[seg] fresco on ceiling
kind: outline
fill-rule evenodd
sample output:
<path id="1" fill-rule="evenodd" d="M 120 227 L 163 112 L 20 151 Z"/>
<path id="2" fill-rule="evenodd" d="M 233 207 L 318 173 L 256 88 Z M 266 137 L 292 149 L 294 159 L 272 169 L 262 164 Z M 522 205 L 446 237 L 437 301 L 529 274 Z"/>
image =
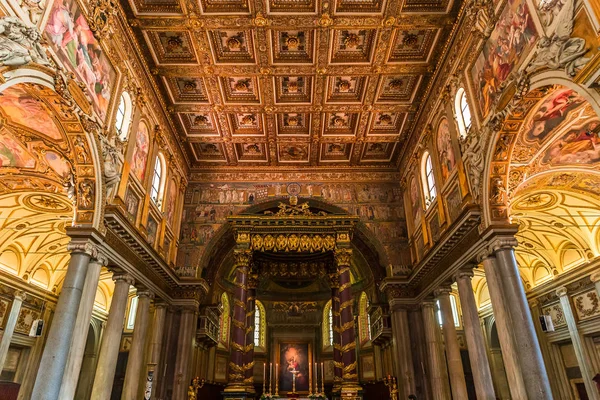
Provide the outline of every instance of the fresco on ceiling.
<path id="1" fill-rule="evenodd" d="M 438 128 L 437 139 L 437 147 L 442 173 L 444 183 L 454 169 L 456 162 L 451 140 L 449 125 L 447 119 L 443 118 Z"/>
<path id="2" fill-rule="evenodd" d="M 417 177 L 412 177 L 410 185 L 410 194 L 411 206 L 413 221 L 413 229 L 416 230 L 421 224 L 421 215 L 422 211 L 421 196 L 417 180 Z"/>
<path id="3" fill-rule="evenodd" d="M 50 113 L 42 101 L 29 94 L 25 89 L 17 86 L 13 86 L 0 93 L 0 107 L 9 120 L 15 123 L 40 133 L 56 140 L 61 139 L 61 134 Z"/>
<path id="4" fill-rule="evenodd" d="M 56 0 L 50 12 L 45 29 L 46 35 L 61 61 L 74 73 L 80 81 L 84 82 L 92 100 L 94 108 L 102 120 L 105 118 L 111 94 L 112 85 L 115 79 L 115 74 L 105 54 L 90 28 L 76 1 Z"/>
<path id="5" fill-rule="evenodd" d="M 530 141 L 536 141 L 540 143 L 544 141 L 550 132 L 560 125 L 566 119 L 570 112 L 585 102 L 585 99 L 572 89 L 562 88 L 557 90 L 544 100 L 540 104 L 525 125 L 525 140 Z"/>
<path id="6" fill-rule="evenodd" d="M 68 176 L 71 171 L 69 163 L 60 155 L 52 151 L 45 151 L 44 158 L 48 165 L 60 176 L 64 178 Z"/>
<path id="7" fill-rule="evenodd" d="M 592 164 L 600 161 L 600 122 L 597 120 L 593 120 L 578 128 L 569 131 L 558 138 L 546 149 L 542 162 L 550 164 L 554 166 L 561 165 L 573 165 Z"/>
<path id="8" fill-rule="evenodd" d="M 481 108 L 481 112 L 484 117 L 490 112 L 492 106 L 502 92 L 502 83 L 506 81 L 512 71 L 522 62 L 523 56 L 529 52 L 535 42 L 537 35 L 536 29 L 530 12 L 525 0 L 508 0 L 507 4 L 498 21 L 495 28 L 490 37 L 486 42 L 471 71 L 472 77 L 475 84 L 479 104 Z"/>
<path id="9" fill-rule="evenodd" d="M 4 128 L 0 130 L 0 167 L 34 168 L 36 163 L 34 158 L 26 149 L 23 145 L 14 135 Z"/>
<path id="10" fill-rule="evenodd" d="M 237 215 L 251 205 L 287 195 L 288 183 L 272 183 L 256 184 L 235 182 L 216 184 L 202 183 L 190 184 L 186 192 L 182 217 L 179 252 L 177 259 L 178 269 L 177 273 L 182 276 L 194 276 L 207 246 L 216 233 L 226 221 L 227 216 Z M 350 215 L 358 215 L 371 233 L 378 239 L 391 262 L 396 266 L 408 263 L 408 255 L 403 245 L 406 240 L 405 216 L 399 185 L 387 184 L 369 184 L 313 182 L 300 184 L 299 194 L 301 198 L 313 197 L 334 204 L 346 210 Z"/>
<path id="11" fill-rule="evenodd" d="M 177 185 L 175 179 L 170 179 L 167 188 L 165 210 L 165 214 L 167 222 L 173 228 L 173 223 L 175 210 L 177 199 Z"/>
<path id="12" fill-rule="evenodd" d="M 131 169 L 134 175 L 143 185 L 147 165 L 147 161 L 149 150 L 149 137 L 147 125 L 142 122 L 140 122 L 137 129 L 135 146 L 132 157 L 132 164 Z"/>

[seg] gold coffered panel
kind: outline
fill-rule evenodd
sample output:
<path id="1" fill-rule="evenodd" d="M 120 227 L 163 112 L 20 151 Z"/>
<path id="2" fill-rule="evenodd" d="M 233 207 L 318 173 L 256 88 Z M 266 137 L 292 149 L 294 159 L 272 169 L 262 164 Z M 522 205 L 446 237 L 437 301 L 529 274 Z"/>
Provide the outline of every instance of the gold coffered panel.
<path id="1" fill-rule="evenodd" d="M 393 170 L 420 108 L 423 95 L 430 82 L 455 20 L 460 2 L 441 0 L 338 0 L 334 1 L 314 0 L 204 0 L 183 3 L 164 0 L 130 0 L 124 6 L 137 39 L 146 51 L 146 60 L 164 97 L 167 107 L 197 171 L 221 168 L 237 171 L 250 167 L 270 169 L 279 166 L 338 168 L 342 166 L 366 170 L 375 168 Z"/>

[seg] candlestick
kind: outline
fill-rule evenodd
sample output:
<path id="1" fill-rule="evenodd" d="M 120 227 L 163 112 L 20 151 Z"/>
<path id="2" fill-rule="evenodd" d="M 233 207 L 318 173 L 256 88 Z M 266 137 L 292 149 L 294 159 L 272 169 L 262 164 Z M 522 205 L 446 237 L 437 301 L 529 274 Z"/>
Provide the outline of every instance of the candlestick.
<path id="1" fill-rule="evenodd" d="M 322 369 L 322 374 L 321 391 L 323 394 L 323 396 L 325 392 L 324 389 L 324 364 L 322 361 L 321 365 Z"/>
<path id="2" fill-rule="evenodd" d="M 266 393 L 266 363 L 263 363 L 263 394 Z"/>
<path id="3" fill-rule="evenodd" d="M 275 374 L 275 396 L 279 397 L 278 388 L 278 374 L 279 370 L 278 363 L 276 363 Z"/>
<path id="4" fill-rule="evenodd" d="M 273 378 L 272 371 L 273 367 L 271 362 L 270 364 L 270 368 L 269 381 L 269 394 L 273 393 L 272 392 L 272 390 Z"/>
<path id="5" fill-rule="evenodd" d="M 313 374 L 315 381 L 315 395 L 319 394 L 318 393 L 318 365 L 316 361 L 314 364 L 314 370 Z"/>

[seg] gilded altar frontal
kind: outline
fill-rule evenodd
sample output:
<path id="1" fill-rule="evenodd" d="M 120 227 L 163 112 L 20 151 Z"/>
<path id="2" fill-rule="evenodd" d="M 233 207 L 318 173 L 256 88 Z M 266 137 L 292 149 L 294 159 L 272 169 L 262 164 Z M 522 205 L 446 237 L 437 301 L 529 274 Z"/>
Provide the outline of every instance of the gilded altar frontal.
<path id="1" fill-rule="evenodd" d="M 0 400 L 600 400 L 600 3 L 596 0 L 0 0 Z"/>

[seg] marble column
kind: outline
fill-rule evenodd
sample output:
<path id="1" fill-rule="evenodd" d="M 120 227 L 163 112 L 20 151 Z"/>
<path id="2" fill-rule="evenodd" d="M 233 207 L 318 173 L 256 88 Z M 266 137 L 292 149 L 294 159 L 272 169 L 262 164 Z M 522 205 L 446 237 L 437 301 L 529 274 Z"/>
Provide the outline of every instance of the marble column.
<path id="1" fill-rule="evenodd" d="M 339 308 L 339 294 L 338 290 L 339 286 L 339 277 L 337 271 L 329 275 L 330 280 L 331 294 L 332 327 L 333 333 L 332 331 L 333 344 L 332 342 L 333 352 L 334 374 L 334 392 L 339 392 L 342 379 L 342 366 L 341 353 L 340 351 L 341 347 Z"/>
<path id="2" fill-rule="evenodd" d="M 166 316 L 167 305 L 164 303 L 156 303 L 155 301 L 153 320 L 152 325 L 153 325 L 149 348 L 150 350 L 150 354 L 147 366 L 147 377 L 151 376 L 152 387 L 150 387 L 151 399 L 155 399 L 156 394 L 156 390 L 155 390 L 160 374 L 156 373 L 156 369 L 159 364 L 163 340 L 164 329 Z"/>
<path id="3" fill-rule="evenodd" d="M 144 362 L 144 351 L 146 347 L 146 341 L 149 322 L 149 316 L 150 302 L 154 296 L 152 292 L 147 290 L 137 291 L 138 300 L 131 346 L 129 352 L 123 389 L 121 399 L 124 400 L 131 400 L 137 397 L 140 381 L 141 369 Z"/>
<path id="4" fill-rule="evenodd" d="M 93 387 L 92 391 L 91 400 L 110 400 L 116 368 L 121 339 L 128 296 L 130 286 L 134 284 L 134 280 L 128 275 L 122 274 L 120 275 L 114 275 L 115 286 L 107 321 L 100 346 L 99 355 Z"/>
<path id="5" fill-rule="evenodd" d="M 178 339 L 177 350 L 177 356 L 175 364 L 175 383 L 173 389 L 173 399 L 184 399 L 187 393 L 187 389 L 191 381 L 191 355 L 193 351 L 194 339 L 197 327 L 197 313 L 195 308 L 187 307 L 181 311 L 181 320 Z"/>
<path id="6" fill-rule="evenodd" d="M 600 296 L 600 272 L 595 272 L 590 276 L 590 280 L 594 283 L 598 296 Z"/>
<path id="7" fill-rule="evenodd" d="M 586 391 L 590 400 L 600 400 L 600 393 L 599 393 L 595 383 L 592 379 L 596 373 L 594 370 L 582 336 L 579 331 L 573 311 L 567 289 L 564 286 L 556 290 L 556 293 L 559 298 L 567 325 L 578 364 L 584 383 Z"/>
<path id="8" fill-rule="evenodd" d="M 20 291 L 16 291 L 14 295 L 13 301 L 11 307 L 10 313 L 7 320 L 0 343 L 0 373 L 2 372 L 6 359 L 10 345 L 14 332 L 22 304 L 25 297 L 25 293 Z"/>
<path id="9" fill-rule="evenodd" d="M 522 281 L 513 248 L 517 243 L 515 239 L 500 239 L 491 244 L 495 252 L 498 275 L 506 301 L 505 302 L 513 334 L 515 338 L 516 351 L 521 368 L 526 391 L 529 399 L 551 400 L 552 396 L 550 384 L 538 341 Z"/>
<path id="10" fill-rule="evenodd" d="M 464 372 L 460 350 L 452 309 L 450 298 L 450 288 L 441 288 L 436 290 L 435 294 L 439 302 L 442 316 L 442 326 L 443 330 L 447 361 L 450 379 L 451 392 L 454 399 L 467 399 L 468 397 Z"/>
<path id="11" fill-rule="evenodd" d="M 32 394 L 32 398 L 38 400 L 58 400 L 62 381 L 70 348 L 88 267 L 92 255 L 98 253 L 95 245 L 88 243 L 70 243 L 67 248 L 71 251 L 71 256 L 63 284 L 61 289 L 54 316 L 47 338 Z"/>
<path id="12" fill-rule="evenodd" d="M 71 400 L 74 398 L 83 361 L 84 354 L 96 294 L 101 270 L 102 266 L 107 264 L 107 261 L 103 256 L 98 259 L 90 261 L 84 283 L 82 297 L 79 306 L 79 310 L 77 315 L 73 337 L 65 370 L 62 381 L 59 397 L 62 400 Z"/>
<path id="13" fill-rule="evenodd" d="M 451 398 L 448 382 L 448 374 L 441 335 L 440 328 L 435 313 L 435 302 L 431 300 L 422 303 L 423 322 L 424 326 L 429 369 L 429 379 L 431 386 L 433 400 L 447 400 Z"/>
<path id="14" fill-rule="evenodd" d="M 393 342 L 394 357 L 396 361 L 397 376 L 400 393 L 406 398 L 410 395 L 415 395 L 416 391 L 414 371 L 408 318 L 408 314 L 406 309 L 398 306 L 394 309 L 391 305 L 392 310 L 391 319 L 392 324 Z"/>
<path id="15" fill-rule="evenodd" d="M 255 317 L 256 299 L 257 275 L 250 271 L 248 278 L 248 286 L 247 309 L 246 313 L 247 317 L 246 323 L 247 327 L 246 340 L 247 351 L 245 357 L 244 365 L 246 369 L 245 372 L 245 380 L 249 392 L 254 392 L 254 376 L 253 372 L 254 362 L 254 349 Z"/>
<path id="16" fill-rule="evenodd" d="M 250 249 L 234 249 L 235 269 L 235 285 L 233 305 L 233 311 L 231 323 L 231 347 L 229 369 L 229 380 L 224 392 L 235 393 L 245 393 L 247 389 L 244 381 L 246 368 L 244 367 L 245 355 L 247 350 L 246 343 L 246 327 L 247 298 L 248 294 L 247 289 L 247 282 L 250 262 L 252 254 Z"/>
<path id="17" fill-rule="evenodd" d="M 495 400 L 496 397 L 494 389 L 492 376 L 486 350 L 485 342 L 480 325 L 479 317 L 471 280 L 474 273 L 470 270 L 460 272 L 456 277 L 462 309 L 464 327 L 468 349 L 470 363 L 473 376 L 476 393 L 478 400 Z"/>
<path id="18" fill-rule="evenodd" d="M 350 275 L 350 266 L 352 255 L 352 249 L 346 247 L 338 247 L 334 252 L 339 280 L 339 302 L 340 326 L 339 330 L 340 334 L 340 348 L 343 370 L 341 389 L 341 396 L 356 397 L 362 389 L 358 384 L 357 364 L 356 355 L 356 343 L 354 313 L 352 312 L 354 299 L 352 293 Z"/>
<path id="19" fill-rule="evenodd" d="M 515 340 L 512 334 L 512 328 L 505 303 L 507 300 L 497 273 L 495 257 L 486 252 L 480 256 L 484 269 L 485 275 L 498 334 L 506 374 L 512 399 L 528 399 L 515 345 Z"/>

